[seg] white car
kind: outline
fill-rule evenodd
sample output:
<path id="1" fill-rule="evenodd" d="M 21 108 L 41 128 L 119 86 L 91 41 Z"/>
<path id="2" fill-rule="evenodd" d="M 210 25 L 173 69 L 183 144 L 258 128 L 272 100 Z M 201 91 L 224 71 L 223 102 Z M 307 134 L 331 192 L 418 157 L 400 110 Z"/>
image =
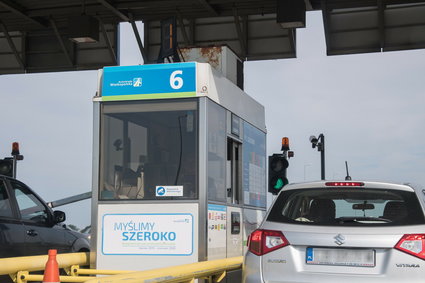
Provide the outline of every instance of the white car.
<path id="1" fill-rule="evenodd" d="M 259 229 L 251 234 L 248 241 L 248 251 L 245 257 L 243 272 L 243 283 L 273 282 L 338 282 L 342 283 L 359 282 L 371 283 L 376 282 L 425 282 L 425 190 L 412 188 L 412 186 L 373 182 L 344 181 L 340 182 L 321 181 L 312 183 L 292 184 L 284 187 L 272 205 Z"/>

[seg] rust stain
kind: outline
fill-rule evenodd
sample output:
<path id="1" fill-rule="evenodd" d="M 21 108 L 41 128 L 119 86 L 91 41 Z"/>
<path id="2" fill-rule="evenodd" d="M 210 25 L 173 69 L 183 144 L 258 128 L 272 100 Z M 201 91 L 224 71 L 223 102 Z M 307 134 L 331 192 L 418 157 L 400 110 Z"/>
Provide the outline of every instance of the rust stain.
<path id="1" fill-rule="evenodd" d="M 180 49 L 181 52 L 185 60 L 193 60 L 197 58 L 193 58 L 189 59 L 189 57 L 193 56 L 196 54 L 203 62 L 207 62 L 213 67 L 217 69 L 219 67 L 220 63 L 220 58 L 222 51 L 222 47 L 216 46 L 213 46 L 209 47 L 204 47 L 192 48 L 184 48 Z"/>
<path id="2" fill-rule="evenodd" d="M 200 47 L 200 52 L 203 58 L 206 58 L 211 65 L 216 68 L 217 67 L 218 67 L 220 63 L 219 60 L 220 55 L 222 51 L 222 48 L 220 47 L 202 47 L 201 49 Z"/>

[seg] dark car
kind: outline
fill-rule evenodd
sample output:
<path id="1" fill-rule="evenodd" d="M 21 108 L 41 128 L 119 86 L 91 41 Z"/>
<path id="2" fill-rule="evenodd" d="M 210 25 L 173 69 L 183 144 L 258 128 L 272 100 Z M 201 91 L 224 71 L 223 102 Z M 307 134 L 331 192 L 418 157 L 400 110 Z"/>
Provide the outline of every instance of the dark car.
<path id="1" fill-rule="evenodd" d="M 73 231 L 69 229 L 64 225 L 57 225 L 65 220 L 65 213 L 61 211 L 54 211 L 35 193 L 27 186 L 21 182 L 15 179 L 6 176 L 0 175 L 0 258 L 11 257 L 39 255 L 47 255 L 49 249 L 57 249 L 58 253 L 77 252 L 89 251 L 90 245 L 88 235 Z"/>

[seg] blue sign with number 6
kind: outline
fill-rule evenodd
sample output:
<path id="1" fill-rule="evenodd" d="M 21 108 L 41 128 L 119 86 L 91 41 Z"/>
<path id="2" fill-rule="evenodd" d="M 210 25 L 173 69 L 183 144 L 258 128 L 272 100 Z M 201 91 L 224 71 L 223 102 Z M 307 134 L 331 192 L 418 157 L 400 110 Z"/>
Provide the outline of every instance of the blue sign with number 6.
<path id="1" fill-rule="evenodd" d="M 190 62 L 188 63 L 160 64 L 152 65 L 129 66 L 115 67 L 105 67 L 103 71 L 102 96 L 102 100 L 106 101 L 115 100 L 125 100 L 148 99 L 163 98 L 188 97 L 196 95 L 196 63 Z"/>

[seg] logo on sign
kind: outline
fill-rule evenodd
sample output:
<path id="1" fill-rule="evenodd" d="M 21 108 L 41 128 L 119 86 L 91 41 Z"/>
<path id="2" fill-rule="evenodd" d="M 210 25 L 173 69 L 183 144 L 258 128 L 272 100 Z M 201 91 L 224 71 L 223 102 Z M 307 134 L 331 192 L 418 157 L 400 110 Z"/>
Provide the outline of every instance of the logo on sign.
<path id="1" fill-rule="evenodd" d="M 164 187 L 158 187 L 156 193 L 157 191 L 157 195 L 160 196 L 161 196 L 165 195 L 166 191 Z"/>
<path id="2" fill-rule="evenodd" d="M 179 197 L 183 196 L 183 186 L 156 186 L 156 196 L 161 197 Z"/>
<path id="3" fill-rule="evenodd" d="M 133 78 L 133 87 L 141 87 L 142 85 L 142 78 L 138 77 L 140 78 Z"/>

